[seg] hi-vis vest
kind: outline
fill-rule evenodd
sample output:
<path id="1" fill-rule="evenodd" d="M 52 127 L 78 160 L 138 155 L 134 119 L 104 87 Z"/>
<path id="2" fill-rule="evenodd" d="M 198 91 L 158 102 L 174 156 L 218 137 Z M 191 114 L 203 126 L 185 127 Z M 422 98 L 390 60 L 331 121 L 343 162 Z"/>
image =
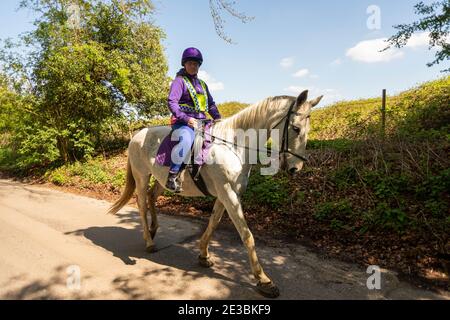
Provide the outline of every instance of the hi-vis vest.
<path id="1" fill-rule="evenodd" d="M 194 107 L 186 104 L 180 104 L 180 109 L 184 111 L 201 113 L 208 112 L 208 97 L 206 88 L 206 84 L 200 79 L 198 79 L 201 85 L 203 90 L 203 94 L 198 94 L 190 81 L 187 77 L 183 77 L 184 82 L 187 87 L 189 93 L 191 98 L 194 103 Z"/>

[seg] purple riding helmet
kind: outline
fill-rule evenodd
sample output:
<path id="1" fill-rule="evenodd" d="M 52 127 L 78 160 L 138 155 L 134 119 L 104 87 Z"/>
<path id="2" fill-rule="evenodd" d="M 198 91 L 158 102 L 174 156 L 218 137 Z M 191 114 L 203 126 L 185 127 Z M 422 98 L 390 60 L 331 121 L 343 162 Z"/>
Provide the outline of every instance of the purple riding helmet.
<path id="1" fill-rule="evenodd" d="M 191 47 L 184 50 L 182 57 L 181 65 L 184 66 L 185 62 L 190 61 L 196 61 L 201 65 L 203 61 L 203 58 L 201 52 L 196 48 Z"/>

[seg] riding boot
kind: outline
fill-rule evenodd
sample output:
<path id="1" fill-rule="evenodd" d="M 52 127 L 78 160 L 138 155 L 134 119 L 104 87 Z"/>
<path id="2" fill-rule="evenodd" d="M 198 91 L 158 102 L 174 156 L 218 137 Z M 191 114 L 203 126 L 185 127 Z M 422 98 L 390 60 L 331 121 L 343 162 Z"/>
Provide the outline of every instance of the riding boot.
<path id="1" fill-rule="evenodd" d="M 181 183 L 178 180 L 178 173 L 175 173 L 169 172 L 168 181 L 167 179 L 166 188 L 175 193 L 179 193 L 183 191 L 181 187 Z"/>

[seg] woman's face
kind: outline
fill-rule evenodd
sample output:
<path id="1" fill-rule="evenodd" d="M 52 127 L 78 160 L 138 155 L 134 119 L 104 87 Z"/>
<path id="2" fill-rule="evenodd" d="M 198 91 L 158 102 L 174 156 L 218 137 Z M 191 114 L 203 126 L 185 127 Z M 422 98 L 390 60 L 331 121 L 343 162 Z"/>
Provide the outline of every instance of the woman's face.
<path id="1" fill-rule="evenodd" d="M 186 61 L 184 65 L 187 73 L 192 76 L 197 75 L 199 68 L 199 63 L 196 61 Z"/>

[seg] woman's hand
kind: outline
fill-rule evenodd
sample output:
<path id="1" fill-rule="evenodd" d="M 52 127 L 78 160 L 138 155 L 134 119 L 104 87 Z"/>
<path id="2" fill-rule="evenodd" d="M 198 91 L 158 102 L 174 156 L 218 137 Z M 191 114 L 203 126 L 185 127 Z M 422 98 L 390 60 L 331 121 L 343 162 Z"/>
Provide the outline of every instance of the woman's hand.
<path id="1" fill-rule="evenodd" d="M 196 119 L 194 118 L 190 118 L 188 122 L 188 126 L 192 127 L 190 128 L 195 128 L 197 127 L 197 123 L 198 123 Z"/>

